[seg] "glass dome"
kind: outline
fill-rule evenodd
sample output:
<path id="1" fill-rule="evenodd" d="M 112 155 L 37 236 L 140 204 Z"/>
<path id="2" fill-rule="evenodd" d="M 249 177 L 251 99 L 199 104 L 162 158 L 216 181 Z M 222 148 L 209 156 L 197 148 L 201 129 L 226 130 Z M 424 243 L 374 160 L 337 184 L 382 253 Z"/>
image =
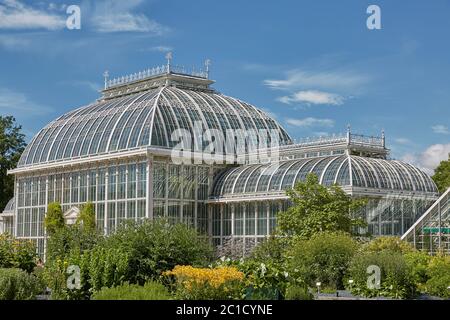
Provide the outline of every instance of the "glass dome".
<path id="1" fill-rule="evenodd" d="M 75 159 L 89 156 L 150 146 L 166 148 L 172 148 L 178 143 L 171 140 L 171 134 L 176 129 L 183 128 L 189 131 L 193 137 L 194 122 L 200 121 L 204 129 L 218 129 L 226 136 L 226 129 L 261 130 L 269 130 L 276 129 L 279 133 L 279 141 L 281 145 L 292 143 L 291 139 L 284 129 L 274 120 L 255 107 L 237 99 L 220 94 L 211 90 L 206 91 L 183 89 L 172 86 L 165 86 L 107 100 L 101 100 L 67 113 L 50 123 L 35 136 L 26 148 L 19 162 L 18 167 L 30 166 L 36 164 L 49 163 L 57 161 Z"/>
<path id="2" fill-rule="evenodd" d="M 401 161 L 378 159 L 344 155 L 346 156 L 331 156 L 306 159 L 300 159 L 285 161 L 275 164 L 251 165 L 238 167 L 226 170 L 215 182 L 213 193 L 213 197 L 226 197 L 246 193 L 267 193 L 286 190 L 294 187 L 295 183 L 305 180 L 307 174 L 314 173 L 318 176 L 321 184 L 328 186 L 335 183 L 341 186 L 347 186 L 380 189 L 400 190 L 437 193 L 437 189 L 431 178 L 421 170 Z"/>

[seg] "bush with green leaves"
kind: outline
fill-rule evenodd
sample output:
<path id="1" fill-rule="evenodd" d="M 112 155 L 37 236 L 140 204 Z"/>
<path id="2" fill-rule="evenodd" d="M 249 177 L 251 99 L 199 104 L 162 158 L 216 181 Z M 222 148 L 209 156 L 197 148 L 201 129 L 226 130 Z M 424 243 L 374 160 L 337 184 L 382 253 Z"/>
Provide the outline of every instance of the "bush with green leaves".
<path id="1" fill-rule="evenodd" d="M 410 269 L 413 280 L 417 287 L 420 292 L 425 292 L 427 291 L 426 287 L 426 283 L 429 278 L 429 265 L 432 257 L 426 253 L 421 251 L 413 251 L 411 252 L 407 252 L 403 254 L 406 263 Z"/>
<path id="2" fill-rule="evenodd" d="M 399 237 L 389 236 L 382 236 L 374 239 L 367 243 L 363 246 L 362 250 L 369 252 L 380 252 L 386 250 L 393 252 L 401 253 L 403 254 L 410 253 L 415 251 L 414 247 L 409 243 L 400 239 Z"/>
<path id="3" fill-rule="evenodd" d="M 48 235 L 50 235 L 50 236 L 57 231 L 65 226 L 64 216 L 62 210 L 60 203 L 56 202 L 53 202 L 48 204 L 47 210 L 44 221 L 44 225 Z"/>
<path id="4" fill-rule="evenodd" d="M 159 282 L 150 281 L 141 286 L 134 284 L 124 283 L 122 285 L 110 288 L 103 288 L 92 295 L 91 299 L 94 300 L 169 300 L 172 298 L 167 289 Z"/>
<path id="5" fill-rule="evenodd" d="M 286 290 L 285 297 L 286 300 L 313 300 L 313 294 L 308 290 L 310 289 L 306 286 L 294 285 L 289 285 Z"/>
<path id="6" fill-rule="evenodd" d="M 36 295 L 42 293 L 44 289 L 42 282 L 34 275 L 30 274 L 23 270 L 14 268 L 7 269 L 3 268 L 0 271 L 0 300 L 31 300 L 36 299 Z"/>
<path id="7" fill-rule="evenodd" d="M 450 256 L 439 255 L 432 257 L 428 266 L 428 272 L 427 270 L 428 279 L 425 285 L 426 289 L 429 294 L 438 296 L 444 298 L 450 298 Z"/>
<path id="8" fill-rule="evenodd" d="M 351 261 L 348 272 L 348 279 L 353 280 L 353 283 L 348 285 L 348 289 L 350 289 L 353 294 L 368 297 L 375 297 L 380 296 L 396 298 L 410 298 L 415 296 L 417 292 L 417 288 L 411 268 L 406 261 L 402 253 L 388 250 L 382 250 L 377 252 L 367 251 L 360 251 Z M 379 267 L 380 273 L 379 284 L 375 276 L 373 266 Z"/>
<path id="9" fill-rule="evenodd" d="M 96 225 L 95 209 L 95 205 L 91 202 L 87 202 L 81 206 L 80 213 L 77 219 L 77 224 L 82 224 L 84 228 L 91 231 L 95 231 Z"/>
<path id="10" fill-rule="evenodd" d="M 36 261 L 38 257 L 36 253 L 36 249 L 34 244 L 30 240 L 16 239 L 12 236 L 8 234 L 0 234 L 0 268 L 19 268 L 28 272 L 31 273 L 36 265 Z"/>
<path id="11" fill-rule="evenodd" d="M 358 243 L 349 236 L 351 235 L 341 232 L 322 232 L 314 235 L 308 240 L 298 240 L 294 242 L 289 254 L 290 255 L 289 268 L 291 272 L 295 272 L 300 278 L 304 279 L 309 286 L 315 287 L 316 282 L 321 282 L 323 288 L 338 289 L 343 289 L 343 279 L 351 260 L 356 253 L 358 248 Z"/>
<path id="12" fill-rule="evenodd" d="M 126 223 L 113 234 L 101 241 L 98 245 L 104 248 L 115 249 L 119 250 L 127 255 L 127 270 L 123 280 L 133 283 L 142 284 L 149 280 L 157 279 L 164 271 L 171 270 L 177 265 L 184 265 L 203 266 L 207 265 L 212 261 L 213 255 L 213 249 L 206 238 L 200 236 L 196 230 L 182 223 L 174 224 L 170 224 L 164 220 L 159 219 L 155 220 L 146 220 L 139 223 L 132 222 Z"/>

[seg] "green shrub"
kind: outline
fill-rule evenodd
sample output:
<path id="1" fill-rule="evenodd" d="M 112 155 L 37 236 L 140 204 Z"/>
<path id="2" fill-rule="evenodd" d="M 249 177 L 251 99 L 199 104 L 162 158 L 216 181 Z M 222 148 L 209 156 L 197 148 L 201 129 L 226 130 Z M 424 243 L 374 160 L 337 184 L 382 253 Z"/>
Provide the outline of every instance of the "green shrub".
<path id="1" fill-rule="evenodd" d="M 149 280 L 156 279 L 165 271 L 173 269 L 177 265 L 185 265 L 204 266 L 211 262 L 213 255 L 213 249 L 206 239 L 199 236 L 197 231 L 181 223 L 173 225 L 159 219 L 157 220 L 146 220 L 140 223 L 130 222 L 125 224 L 118 229 L 116 233 L 108 237 L 97 245 L 106 248 L 117 249 L 124 253 L 127 257 L 127 269 L 123 280 L 133 283 L 142 284 Z"/>
<path id="2" fill-rule="evenodd" d="M 304 279 L 309 286 L 315 287 L 315 282 L 320 281 L 323 287 L 329 287 L 335 289 L 339 289 L 343 288 L 343 279 L 352 258 L 355 254 L 358 248 L 358 243 L 351 238 L 348 234 L 337 232 L 323 232 L 312 236 L 310 240 L 303 240 L 294 242 L 290 253 L 291 259 L 289 263 L 291 272 L 297 273 L 300 278 Z"/>
<path id="3" fill-rule="evenodd" d="M 390 236 L 381 236 L 383 237 L 378 237 L 374 239 L 368 243 L 363 246 L 363 250 L 369 252 L 380 252 L 385 250 L 393 252 L 401 253 L 403 254 L 413 252 L 415 251 L 414 247 L 409 243 L 400 239 L 401 238 Z"/>
<path id="4" fill-rule="evenodd" d="M 244 273 L 244 279 L 242 289 L 242 297 L 249 300 L 271 300 L 283 298 L 287 287 L 289 283 L 304 285 L 304 281 L 294 273 L 289 273 L 286 267 L 286 264 L 273 260 L 267 260 L 264 262 L 250 258 L 250 259 L 233 260 L 227 259 L 218 260 L 215 264 L 217 266 L 234 266 L 240 271 Z"/>
<path id="5" fill-rule="evenodd" d="M 430 260 L 433 258 L 426 253 L 419 251 L 415 251 L 413 252 L 408 252 L 403 255 L 405 259 L 406 265 L 410 268 L 412 277 L 417 286 L 419 291 L 426 292 L 426 287 L 425 285 L 429 278 L 428 272 Z"/>
<path id="6" fill-rule="evenodd" d="M 88 203 L 82 205 L 81 208 L 80 213 L 77 219 L 77 224 L 82 224 L 84 228 L 89 230 L 91 231 L 95 231 L 96 225 L 95 210 L 95 206 L 92 202 L 88 202 Z"/>
<path id="7" fill-rule="evenodd" d="M 447 288 L 450 287 L 450 256 L 436 256 L 431 259 L 429 265 L 427 274 L 429 278 L 426 283 L 426 288 L 429 294 L 438 296 L 444 298 L 450 298 L 450 289 Z"/>
<path id="8" fill-rule="evenodd" d="M 12 269 L 0 269 L 0 300 L 31 300 L 36 298 L 36 295 L 42 292 L 44 288 L 43 288 L 42 284 L 37 277 L 22 270 L 18 269 L 10 268 Z"/>
<path id="9" fill-rule="evenodd" d="M 382 296 L 396 298 L 408 298 L 413 297 L 416 293 L 416 285 L 411 270 L 402 254 L 398 252 L 393 252 L 389 250 L 383 250 L 379 252 L 370 252 L 362 251 L 355 256 L 351 262 L 348 273 L 348 277 L 353 280 L 353 284 L 349 288 L 353 294 L 371 297 Z M 376 284 L 376 282 L 369 278 L 373 273 L 367 273 L 369 266 L 378 266 L 380 269 L 380 288 L 370 288 L 368 282 Z"/>
<path id="10" fill-rule="evenodd" d="M 126 283 L 116 287 L 110 288 L 103 288 L 99 291 L 95 292 L 92 296 L 91 300 L 167 300 L 172 299 L 168 291 L 161 283 L 150 281 L 143 286 L 136 285 Z"/>
<path id="11" fill-rule="evenodd" d="M 311 300 L 313 299 L 313 295 L 309 292 L 308 286 L 291 285 L 287 287 L 285 297 L 286 300 Z"/>
<path id="12" fill-rule="evenodd" d="M 79 255 L 88 250 L 94 247 L 101 238 L 101 236 L 97 231 L 86 228 L 81 225 L 68 225 L 70 226 L 65 226 L 59 229 L 52 234 L 47 241 L 47 261 L 51 261 L 59 259 L 61 260 L 65 260 L 67 256 L 76 254 Z"/>
<path id="13" fill-rule="evenodd" d="M 53 202 L 48 204 L 47 211 L 45 216 L 44 225 L 48 235 L 51 235 L 59 230 L 65 226 L 64 216 L 62 210 L 60 203 L 56 202 Z"/>
<path id="14" fill-rule="evenodd" d="M 31 241 L 27 240 L 19 240 L 14 238 L 8 234 L 0 234 L 0 268 L 19 268 L 28 272 L 32 272 L 36 264 L 37 257 L 35 245 Z"/>

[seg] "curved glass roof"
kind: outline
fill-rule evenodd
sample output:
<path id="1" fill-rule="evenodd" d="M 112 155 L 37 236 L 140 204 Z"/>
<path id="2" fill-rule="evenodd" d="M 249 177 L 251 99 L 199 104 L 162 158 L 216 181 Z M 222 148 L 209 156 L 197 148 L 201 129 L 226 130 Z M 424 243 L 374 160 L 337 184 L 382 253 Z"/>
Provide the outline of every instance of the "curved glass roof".
<path id="1" fill-rule="evenodd" d="M 293 187 L 297 182 L 305 180 L 307 174 L 314 173 L 318 176 L 321 184 L 328 186 L 335 183 L 342 186 L 353 186 L 366 188 L 416 191 L 438 193 L 437 189 L 431 178 L 422 171 L 409 164 L 395 160 L 388 160 L 342 155 L 283 161 L 276 164 L 252 165 L 238 167 L 229 169 L 217 178 L 213 191 L 213 197 L 223 197 L 249 193 L 267 193 L 286 190 Z"/>
<path id="2" fill-rule="evenodd" d="M 12 212 L 14 211 L 15 203 L 14 198 L 13 198 L 9 200 L 3 211 L 3 212 L 7 213 L 5 212 Z"/>
<path id="3" fill-rule="evenodd" d="M 204 129 L 218 129 L 226 136 L 226 129 L 270 130 L 274 129 L 279 131 L 279 143 L 282 145 L 291 143 L 291 139 L 284 129 L 274 120 L 255 107 L 242 101 L 214 92 L 183 89 L 170 86 L 165 86 L 109 100 L 102 100 L 67 113 L 50 123 L 37 134 L 26 148 L 19 162 L 18 167 L 22 167 L 37 164 L 77 158 L 87 156 L 148 146 L 154 146 L 170 148 L 174 147 L 178 142 L 171 141 L 171 134 L 175 129 L 182 128 L 189 130 L 193 138 L 194 122 L 200 121 Z"/>

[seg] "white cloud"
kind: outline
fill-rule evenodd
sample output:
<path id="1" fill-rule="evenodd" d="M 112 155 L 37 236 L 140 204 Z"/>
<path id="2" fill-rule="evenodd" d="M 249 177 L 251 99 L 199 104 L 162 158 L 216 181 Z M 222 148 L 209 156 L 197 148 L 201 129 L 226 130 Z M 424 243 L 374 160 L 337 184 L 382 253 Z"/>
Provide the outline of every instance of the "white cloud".
<path id="1" fill-rule="evenodd" d="M 424 170 L 426 172 L 431 175 L 433 174 L 434 170 L 439 164 L 443 160 L 447 160 L 450 152 L 450 144 L 438 144 L 432 145 L 422 152 L 418 154 L 407 154 L 401 158 L 404 161 L 413 164 Z"/>
<path id="2" fill-rule="evenodd" d="M 298 119 L 290 118 L 286 119 L 286 122 L 291 125 L 299 127 L 333 127 L 334 125 L 334 120 L 330 119 L 322 119 L 310 117 L 302 119 Z"/>
<path id="3" fill-rule="evenodd" d="M 51 112 L 52 110 L 51 108 L 42 106 L 31 101 L 25 94 L 8 89 L 4 88 L 0 88 L 0 110 L 2 114 L 7 112 L 14 115 L 34 115 Z"/>
<path id="4" fill-rule="evenodd" d="M 315 90 L 308 90 L 304 91 L 299 91 L 289 96 L 283 96 L 276 99 L 281 102 L 286 104 L 297 103 L 305 103 L 309 105 L 312 104 L 316 105 L 320 104 L 337 105 L 342 105 L 345 97 L 336 94 Z"/>
<path id="5" fill-rule="evenodd" d="M 16 0 L 0 0 L 0 29 L 12 29 L 10 30 L 19 29 L 43 29 L 52 30 L 61 29 L 65 27 L 66 18 L 62 15 L 55 14 L 51 13 L 25 5 Z"/>
<path id="6" fill-rule="evenodd" d="M 431 127 L 434 133 L 441 134 L 450 134 L 449 128 L 447 126 L 443 125 L 435 125 Z"/>
<path id="7" fill-rule="evenodd" d="M 156 35 L 161 35 L 166 33 L 170 29 L 167 27 L 162 25 L 155 21 L 150 19 L 145 14 L 133 12 L 144 2 L 141 0 L 130 0 L 126 1 L 120 0 L 111 0 L 109 1 L 95 1 L 90 19 L 92 25 L 96 31 L 104 33 L 123 32 L 144 32 Z"/>
<path id="8" fill-rule="evenodd" d="M 323 71 L 313 72 L 297 69 L 287 71 L 285 79 L 272 79 L 264 80 L 265 85 L 273 89 L 286 90 L 290 91 L 308 88 L 318 88 L 326 90 L 354 90 L 369 81 L 368 77 L 352 71 L 344 71 L 340 70 L 336 71 Z"/>

